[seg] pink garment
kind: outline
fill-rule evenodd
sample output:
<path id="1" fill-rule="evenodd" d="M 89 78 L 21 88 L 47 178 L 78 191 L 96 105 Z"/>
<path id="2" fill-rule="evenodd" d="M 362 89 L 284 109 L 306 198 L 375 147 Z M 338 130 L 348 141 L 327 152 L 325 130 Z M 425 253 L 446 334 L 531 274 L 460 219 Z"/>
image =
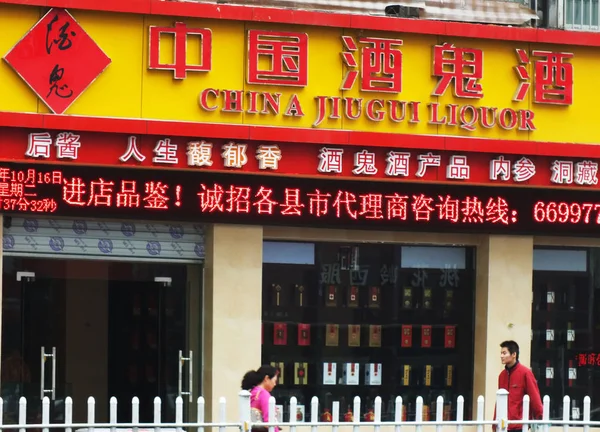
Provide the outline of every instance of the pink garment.
<path id="1" fill-rule="evenodd" d="M 257 409 L 261 411 L 262 415 L 263 422 L 268 422 L 269 418 L 268 408 L 269 406 L 270 393 L 260 386 L 255 386 L 251 391 L 251 408 Z M 275 431 L 279 432 L 279 428 L 275 426 Z"/>

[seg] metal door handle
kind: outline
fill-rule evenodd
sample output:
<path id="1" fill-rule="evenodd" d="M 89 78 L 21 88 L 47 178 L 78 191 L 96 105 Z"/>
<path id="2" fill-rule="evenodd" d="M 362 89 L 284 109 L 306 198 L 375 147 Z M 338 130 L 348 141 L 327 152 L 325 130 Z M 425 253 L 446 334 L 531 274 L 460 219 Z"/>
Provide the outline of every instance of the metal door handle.
<path id="1" fill-rule="evenodd" d="M 190 402 L 192 401 L 193 394 L 193 351 L 190 350 L 188 357 L 183 357 L 183 352 L 179 349 L 178 368 L 178 396 L 188 395 Z M 183 391 L 183 366 L 185 362 L 188 362 L 188 391 Z"/>
<path id="2" fill-rule="evenodd" d="M 52 347 L 52 353 L 46 353 L 44 345 L 41 348 L 41 364 L 40 387 L 40 399 L 43 399 L 46 394 L 49 393 L 51 394 L 51 400 L 55 400 L 56 394 L 56 364 L 57 352 L 56 347 Z M 50 358 L 52 363 L 51 389 L 46 389 L 45 384 L 46 384 L 45 373 L 45 364 L 48 358 Z"/>
<path id="3" fill-rule="evenodd" d="M 188 363 L 189 369 L 189 401 L 192 402 L 193 382 L 193 353 L 190 349 L 188 359 L 189 359 Z"/>
<path id="4" fill-rule="evenodd" d="M 52 387 L 51 392 L 53 402 L 56 398 L 56 368 L 57 352 L 56 347 L 52 347 Z"/>

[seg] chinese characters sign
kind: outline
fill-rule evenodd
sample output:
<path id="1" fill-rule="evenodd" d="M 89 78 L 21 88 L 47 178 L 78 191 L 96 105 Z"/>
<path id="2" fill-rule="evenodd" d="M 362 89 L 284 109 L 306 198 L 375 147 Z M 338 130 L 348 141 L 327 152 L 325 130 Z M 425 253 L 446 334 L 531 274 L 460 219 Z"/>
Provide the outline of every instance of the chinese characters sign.
<path id="1" fill-rule="evenodd" d="M 369 227 L 420 230 L 466 230 L 470 232 L 545 233 L 564 230 L 572 234 L 596 232 L 600 223 L 600 203 L 595 201 L 594 192 L 538 190 L 535 195 L 526 189 L 506 188 L 460 187 L 426 184 L 371 183 L 352 181 L 330 181 L 250 176 L 191 172 L 132 170 L 34 164 L 3 164 L 0 168 L 0 208 L 7 213 L 37 213 L 70 216 L 96 215 L 99 211 L 107 217 L 167 218 L 174 220 L 212 221 L 269 224 Z"/>
<path id="2" fill-rule="evenodd" d="M 499 186 L 572 187 L 590 189 L 598 189 L 598 159 L 557 158 L 522 155 L 442 151 L 376 147 L 331 146 L 304 144 L 222 140 L 194 137 L 178 137 L 89 133 L 65 131 L 29 131 L 12 128 L 0 128 L 0 146 L 3 150 L 0 160 L 112 166 L 136 168 L 181 169 L 239 174 L 250 173 L 280 176 L 318 176 L 324 178 L 376 180 L 386 180 L 400 182 L 437 182 L 467 184 L 487 184 Z"/>
<path id="3" fill-rule="evenodd" d="M 100 74 L 110 64 L 110 60 L 68 12 L 61 9 L 51 9 L 3 59 L 15 70 L 47 106 L 55 113 L 62 114 Z"/>
<path id="4" fill-rule="evenodd" d="M 577 367 L 600 367 L 600 353 L 594 352 L 583 352 L 575 354 L 575 358 Z"/>
<path id="5" fill-rule="evenodd" d="M 357 38 L 343 34 L 340 39 L 342 45 L 341 60 L 344 73 L 339 88 L 344 91 L 356 89 L 365 94 L 361 97 L 334 94 L 316 96 L 317 114 L 312 127 L 318 127 L 327 119 L 367 120 L 374 122 L 427 122 L 431 124 L 454 126 L 472 132 L 481 128 L 501 128 L 506 130 L 535 131 L 534 111 L 528 109 L 513 109 L 508 104 L 504 107 L 486 104 L 484 86 L 484 53 L 482 49 L 445 43 L 434 45 L 432 57 L 433 75 L 437 81 L 430 96 L 441 97 L 451 91 L 457 103 L 441 104 L 434 99 L 418 101 L 402 100 L 405 64 L 406 60 L 403 55 L 404 40 L 396 38 L 362 37 Z M 310 41 L 308 33 L 252 29 L 246 34 L 248 54 L 244 67 L 247 73 L 245 82 L 250 85 L 263 85 L 265 91 L 208 87 L 200 93 L 200 108 L 208 112 L 215 111 L 297 117 L 307 116 L 306 102 L 294 92 L 284 99 L 277 88 L 283 86 L 306 88 L 309 84 L 309 61 Z M 573 102 L 574 71 L 571 61 L 574 54 L 517 48 L 512 68 L 518 81 L 511 102 L 524 102 L 530 91 L 535 104 L 570 106 Z M 187 29 L 184 22 L 174 22 L 173 27 L 160 30 L 174 34 L 174 61 L 168 68 L 176 79 L 185 78 L 185 71 L 200 70 L 211 73 L 210 60 L 214 48 L 210 29 Z M 188 39 L 202 33 L 201 41 L 202 63 L 205 67 L 189 64 L 186 56 L 180 52 L 185 49 Z M 157 29 L 153 26 L 150 30 L 150 69 L 156 69 L 161 46 L 155 35 Z M 470 100 L 482 100 L 485 106 L 474 105 Z"/>
<path id="6" fill-rule="evenodd" d="M 594 122 L 595 66 L 595 52 L 559 46 L 465 38 L 449 40 L 435 36 L 388 32 L 357 32 L 345 29 L 298 26 L 282 29 L 265 22 L 246 25 L 234 21 L 147 17 L 142 24 L 133 21 L 129 27 L 108 16 L 85 17 L 95 22 L 93 38 L 105 49 L 115 63 L 94 85 L 93 96 L 68 109 L 68 114 L 106 117 L 252 125 L 423 135 L 436 135 L 558 142 L 600 143 L 600 132 L 584 127 Z M 33 27 L 30 32 L 14 36 L 15 48 L 4 55 L 7 63 L 0 65 L 0 75 L 9 64 L 56 113 L 61 113 L 110 62 L 87 33 L 65 10 L 53 9 L 36 25 L 20 17 L 21 27 Z M 0 111 L 9 111 L 25 89 L 0 81 L 0 92 L 7 97 L 0 100 Z M 21 110 L 33 112 L 39 110 L 35 105 L 23 102 Z M 0 12 L 0 25 L 8 24 Z M 24 49 L 33 46 L 33 56 Z M 277 136 L 276 128 L 266 135 Z"/>

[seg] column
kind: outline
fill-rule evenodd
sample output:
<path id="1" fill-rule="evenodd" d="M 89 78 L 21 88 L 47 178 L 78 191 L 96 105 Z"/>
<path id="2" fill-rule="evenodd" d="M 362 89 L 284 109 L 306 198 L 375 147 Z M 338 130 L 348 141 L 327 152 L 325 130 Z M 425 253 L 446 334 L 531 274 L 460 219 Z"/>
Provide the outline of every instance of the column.
<path id="1" fill-rule="evenodd" d="M 486 419 L 492 419 L 499 374 L 503 367 L 500 361 L 500 343 L 505 340 L 514 340 L 520 345 L 520 362 L 529 367 L 531 348 L 532 294 L 533 260 L 533 236 L 485 236 L 477 248 L 475 342 L 474 393 L 473 416 L 475 416 L 476 400 L 479 395 L 484 395 L 486 403 Z"/>
<path id="2" fill-rule="evenodd" d="M 202 393 L 206 400 L 206 417 L 217 421 L 219 396 L 227 399 L 227 420 L 238 420 L 238 395 L 243 374 L 248 370 L 258 368 L 261 363 L 261 318 L 262 296 L 262 254 L 263 228 L 258 226 L 226 225 L 216 224 L 208 228 L 206 238 L 204 330 L 204 360 Z"/>

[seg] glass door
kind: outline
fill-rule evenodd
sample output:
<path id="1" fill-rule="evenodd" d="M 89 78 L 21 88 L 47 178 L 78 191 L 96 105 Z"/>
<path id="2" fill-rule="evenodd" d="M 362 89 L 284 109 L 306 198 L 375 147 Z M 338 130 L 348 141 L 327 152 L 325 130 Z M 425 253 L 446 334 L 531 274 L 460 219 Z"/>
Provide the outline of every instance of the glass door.
<path id="1" fill-rule="evenodd" d="M 65 285 L 63 280 L 39 276 L 29 271 L 17 271 L 12 286 L 17 288 L 18 306 L 13 304 L 10 312 L 16 325 L 10 327 L 10 332 L 14 332 L 11 346 L 5 351 L 2 366 L 2 396 L 6 405 L 5 412 L 9 414 L 9 421 L 18 421 L 10 417 L 17 414 L 19 397 L 27 398 L 28 422 L 41 422 L 41 403 L 44 396 L 51 400 L 51 416 L 54 421 L 58 421 L 62 418 L 64 411 L 62 407 L 68 390 L 65 381 L 64 357 L 65 351 L 64 326 L 65 328 L 64 311 Z"/>
<path id="2" fill-rule="evenodd" d="M 117 396 L 120 422 L 131 421 L 131 398 L 138 397 L 140 401 L 140 422 L 153 422 L 153 398 L 162 398 L 162 421 L 175 421 L 175 400 L 180 394 L 184 399 L 184 414 L 187 419 L 187 408 L 198 396 L 199 338 L 201 278 L 197 277 L 190 283 L 188 271 L 201 274 L 201 267 L 193 265 L 121 262 L 92 260 L 68 260 L 4 257 L 2 300 L 2 348 L 1 395 L 4 400 L 6 422 L 18 423 L 18 399 L 24 395 L 28 401 L 29 422 L 41 422 L 41 400 L 45 395 L 52 400 L 51 413 L 56 422 L 64 417 L 64 400 L 67 395 L 73 398 L 74 422 L 84 422 L 87 415 L 87 398 L 92 395 L 96 400 L 96 421 L 108 422 L 110 396 Z M 190 292 L 196 300 L 195 309 L 189 307 Z M 197 327 L 190 337 L 190 322 Z"/>
<path id="3" fill-rule="evenodd" d="M 187 323 L 185 266 L 140 265 L 136 267 L 138 276 L 144 272 L 144 277 L 137 280 L 111 280 L 109 287 L 109 371 L 109 394 L 115 396 L 120 403 L 118 417 L 126 421 L 131 421 L 131 399 L 138 396 L 140 403 L 140 422 L 153 422 L 153 402 L 155 397 L 160 397 L 162 402 L 162 421 L 175 421 L 175 403 L 178 395 L 187 396 L 189 385 L 188 372 L 193 361 L 186 343 Z"/>
<path id="4" fill-rule="evenodd" d="M 161 307 L 161 318 L 159 327 L 161 350 L 161 380 L 159 390 L 159 394 L 163 402 L 163 416 L 170 421 L 175 421 L 175 408 L 176 398 L 181 395 L 184 400 L 184 408 L 189 400 L 194 394 L 190 381 L 193 377 L 192 369 L 194 365 L 194 358 L 193 351 L 189 349 L 187 342 L 188 327 L 187 322 L 187 307 L 188 300 L 185 281 L 175 277 L 157 277 L 156 282 L 159 286 L 159 292 Z M 187 414 L 185 408 L 183 414 Z"/>

